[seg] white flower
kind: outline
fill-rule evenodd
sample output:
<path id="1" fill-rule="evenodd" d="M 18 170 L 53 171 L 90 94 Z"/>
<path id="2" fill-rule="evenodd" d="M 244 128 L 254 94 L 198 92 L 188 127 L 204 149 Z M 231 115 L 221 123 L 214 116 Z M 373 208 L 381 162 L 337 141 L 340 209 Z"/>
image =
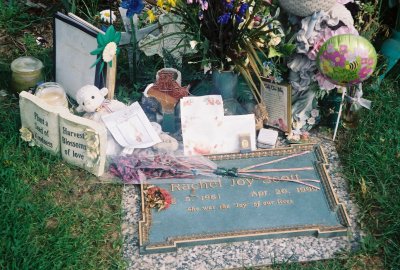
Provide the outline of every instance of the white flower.
<path id="1" fill-rule="evenodd" d="M 117 44 L 115 42 L 111 42 L 107 44 L 103 51 L 102 58 L 103 56 L 103 61 L 107 63 L 111 61 L 116 54 L 117 48 Z"/>
<path id="2" fill-rule="evenodd" d="M 305 121 L 301 120 L 299 121 L 297 121 L 293 122 L 293 128 L 297 130 L 300 130 L 306 123 Z"/>
<path id="3" fill-rule="evenodd" d="M 319 116 L 319 110 L 315 109 L 314 108 L 311 112 L 311 116 L 315 118 Z"/>
<path id="4" fill-rule="evenodd" d="M 314 125 L 316 122 L 314 117 L 310 117 L 312 118 L 307 119 L 307 123 L 310 125 Z"/>
<path id="5" fill-rule="evenodd" d="M 110 10 L 106 9 L 108 10 L 104 10 L 100 12 L 100 17 L 103 22 L 110 23 L 110 15 L 111 15 L 112 21 L 115 21 L 116 19 L 116 17 L 113 11 L 111 11 L 111 14 L 110 14 Z"/>
<path id="6" fill-rule="evenodd" d="M 276 34 L 271 33 L 270 36 L 271 36 L 271 40 L 268 43 L 269 46 L 275 46 L 279 45 L 279 44 L 281 41 L 282 40 L 280 36 L 274 35 Z"/>
<path id="7" fill-rule="evenodd" d="M 302 131 L 301 133 L 300 129 L 295 129 L 293 130 L 292 131 L 292 135 L 301 135 Z"/>
<path id="8" fill-rule="evenodd" d="M 292 134 L 294 133 L 290 134 L 287 138 L 292 141 L 299 141 L 300 139 L 300 135 L 298 134 Z"/>
<path id="9" fill-rule="evenodd" d="M 193 40 L 192 40 L 189 42 L 191 49 L 195 49 L 195 48 L 198 43 L 197 41 Z"/>

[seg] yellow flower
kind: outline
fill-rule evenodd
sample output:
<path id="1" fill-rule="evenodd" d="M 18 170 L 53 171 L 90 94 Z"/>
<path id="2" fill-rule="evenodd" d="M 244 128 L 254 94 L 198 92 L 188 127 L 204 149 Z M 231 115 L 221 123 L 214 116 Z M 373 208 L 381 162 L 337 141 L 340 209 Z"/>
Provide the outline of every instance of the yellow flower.
<path id="1" fill-rule="evenodd" d="M 163 4 L 163 0 L 157 0 L 157 6 L 161 8 L 163 8 L 164 2 Z"/>
<path id="2" fill-rule="evenodd" d="M 156 20 L 156 16 L 154 14 L 152 10 L 148 10 L 147 12 L 148 18 L 150 23 L 154 22 Z"/>
<path id="3" fill-rule="evenodd" d="M 176 5 L 176 0 L 167 0 L 169 5 L 172 7 L 175 7 Z"/>

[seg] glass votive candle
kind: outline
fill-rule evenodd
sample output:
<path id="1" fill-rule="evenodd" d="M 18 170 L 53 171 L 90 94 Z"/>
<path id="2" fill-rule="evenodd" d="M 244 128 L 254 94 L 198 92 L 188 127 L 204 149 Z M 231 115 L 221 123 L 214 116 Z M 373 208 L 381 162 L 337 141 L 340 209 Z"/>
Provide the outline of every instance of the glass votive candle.
<path id="1" fill-rule="evenodd" d="M 26 91 L 33 87 L 35 87 L 39 82 L 43 81 L 42 68 L 43 70 L 43 63 L 39 60 L 33 57 L 27 56 L 23 56 L 25 57 L 20 57 L 16 59 L 11 63 L 12 77 L 11 82 L 11 86 L 14 91 L 18 93 L 22 91 Z"/>
<path id="2" fill-rule="evenodd" d="M 36 89 L 35 95 L 47 103 L 47 104 L 55 106 L 62 106 L 68 108 L 68 100 L 65 91 L 61 85 L 55 82 L 47 82 L 39 85 Z"/>

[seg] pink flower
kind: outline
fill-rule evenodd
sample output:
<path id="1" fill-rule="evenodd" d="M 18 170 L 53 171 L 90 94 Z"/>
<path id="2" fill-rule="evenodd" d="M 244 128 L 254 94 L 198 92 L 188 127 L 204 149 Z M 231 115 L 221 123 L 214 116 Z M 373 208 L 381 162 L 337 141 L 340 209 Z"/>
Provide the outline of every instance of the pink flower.
<path id="1" fill-rule="evenodd" d="M 359 72 L 358 74 L 360 78 L 360 79 L 364 79 L 368 77 L 371 73 L 372 75 L 372 71 L 373 71 L 371 68 L 367 67 L 362 67 Z"/>
<path id="2" fill-rule="evenodd" d="M 343 67 L 345 66 L 346 59 L 345 58 L 343 55 L 336 51 L 332 53 L 328 56 L 328 60 L 329 58 L 333 64 L 333 65 Z"/>
<path id="3" fill-rule="evenodd" d="M 204 0 L 205 1 L 201 0 L 200 0 L 201 8 L 203 11 L 208 9 L 208 2 Z"/>

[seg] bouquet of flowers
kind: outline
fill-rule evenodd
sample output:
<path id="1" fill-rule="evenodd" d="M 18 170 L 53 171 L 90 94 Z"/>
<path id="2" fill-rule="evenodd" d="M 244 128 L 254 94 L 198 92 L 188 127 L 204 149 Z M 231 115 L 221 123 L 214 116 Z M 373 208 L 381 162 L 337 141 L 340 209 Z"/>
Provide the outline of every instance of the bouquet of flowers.
<path id="1" fill-rule="evenodd" d="M 261 102 L 261 98 L 257 85 L 257 81 L 261 81 L 261 76 L 263 73 L 263 62 L 270 57 L 270 49 L 278 46 L 284 34 L 276 18 L 279 14 L 279 10 L 278 6 L 271 3 L 273 1 L 257 0 L 177 0 L 175 6 L 169 11 L 181 17 L 185 32 L 191 40 L 190 43 L 192 49 L 196 49 L 201 56 L 201 63 L 204 68 L 222 71 L 232 70 L 241 74 L 252 90 L 255 97 L 256 101 Z M 278 49 L 272 49 L 275 53 Z"/>

